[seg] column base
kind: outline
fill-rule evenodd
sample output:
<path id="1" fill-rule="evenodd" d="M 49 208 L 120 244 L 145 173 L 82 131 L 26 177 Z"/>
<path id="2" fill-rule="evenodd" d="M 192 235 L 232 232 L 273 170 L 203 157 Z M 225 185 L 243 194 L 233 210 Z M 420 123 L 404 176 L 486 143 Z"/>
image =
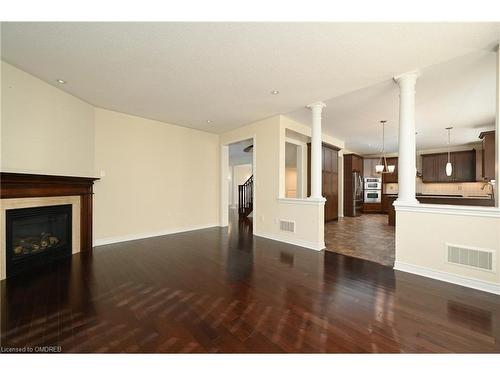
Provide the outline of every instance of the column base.
<path id="1" fill-rule="evenodd" d="M 326 202 L 326 198 L 324 197 L 307 197 L 309 198 L 305 198 L 310 202 L 326 203 L 324 202 Z"/>
<path id="2" fill-rule="evenodd" d="M 393 204 L 395 206 L 407 206 L 414 205 L 418 205 L 421 203 L 415 198 L 411 199 L 404 199 L 397 197 L 399 198 L 395 200 Z"/>

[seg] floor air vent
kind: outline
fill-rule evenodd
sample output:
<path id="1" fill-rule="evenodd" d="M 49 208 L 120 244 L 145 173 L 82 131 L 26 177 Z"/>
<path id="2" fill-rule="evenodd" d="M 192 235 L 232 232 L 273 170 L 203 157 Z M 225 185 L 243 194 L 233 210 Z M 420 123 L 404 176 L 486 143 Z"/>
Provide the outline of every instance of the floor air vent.
<path id="1" fill-rule="evenodd" d="M 489 250 L 481 250 L 462 247 L 448 244 L 447 247 L 447 258 L 448 262 L 475 268 L 485 270 L 493 271 L 493 251 Z"/>
<path id="2" fill-rule="evenodd" d="M 280 230 L 285 231 L 291 232 L 295 232 L 295 222 L 292 221 L 280 220 Z"/>

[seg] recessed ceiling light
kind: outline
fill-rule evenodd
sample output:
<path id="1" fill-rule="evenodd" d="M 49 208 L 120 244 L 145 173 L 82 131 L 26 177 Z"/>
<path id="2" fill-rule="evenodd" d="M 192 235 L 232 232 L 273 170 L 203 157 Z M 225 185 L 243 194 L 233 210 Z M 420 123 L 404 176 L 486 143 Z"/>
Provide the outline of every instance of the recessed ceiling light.
<path id="1" fill-rule="evenodd" d="M 61 84 L 66 84 L 66 81 L 61 79 L 57 79 L 57 82 Z"/>
<path id="2" fill-rule="evenodd" d="M 279 93 L 279 91 L 278 90 L 275 90 L 271 91 L 271 94 L 276 95 L 280 94 Z"/>

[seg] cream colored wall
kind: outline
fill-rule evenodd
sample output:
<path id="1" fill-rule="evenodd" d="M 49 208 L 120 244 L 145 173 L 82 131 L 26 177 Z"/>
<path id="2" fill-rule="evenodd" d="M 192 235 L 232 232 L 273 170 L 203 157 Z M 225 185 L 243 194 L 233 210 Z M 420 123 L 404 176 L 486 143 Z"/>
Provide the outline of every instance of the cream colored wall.
<path id="1" fill-rule="evenodd" d="M 208 133 L 102 109 L 95 109 L 95 161 L 97 171 L 105 171 L 105 176 L 95 184 L 94 218 L 94 237 L 97 244 L 113 242 L 130 238 L 158 235 L 184 230 L 217 225 L 218 221 L 219 193 L 219 136 Z"/>
<path id="2" fill-rule="evenodd" d="M 294 168 L 290 167 L 285 169 L 285 194 L 286 198 L 297 198 L 297 168 Z"/>
<path id="3" fill-rule="evenodd" d="M 273 218 L 277 204 L 276 200 L 278 192 L 278 183 L 277 174 L 279 150 L 279 116 L 275 116 L 222 134 L 220 138 L 221 145 L 225 145 L 246 139 L 255 137 L 254 142 L 254 192 L 255 196 L 254 207 L 254 227 L 256 231 L 266 231 L 271 230 L 274 226 Z"/>
<path id="4" fill-rule="evenodd" d="M 310 142 L 310 137 L 285 129 L 285 193 L 285 197 L 292 198 L 307 198 L 307 187 L 308 183 L 307 179 L 308 171 L 308 150 L 307 143 Z M 295 162 L 293 163 L 289 158 L 294 157 Z M 290 147 L 290 144 L 294 145 L 296 147 Z M 288 186 L 290 182 L 291 186 L 291 190 Z M 292 156 L 288 155 L 289 151 Z M 295 177 L 291 176 L 295 173 Z M 295 179 L 293 181 L 288 179 Z"/>
<path id="5" fill-rule="evenodd" d="M 292 122 L 283 116 L 275 116 L 234 130 L 221 135 L 221 145 L 225 145 L 249 138 L 254 138 L 254 151 L 255 155 L 254 176 L 255 180 L 254 191 L 255 195 L 254 208 L 254 234 L 296 244 L 319 250 L 324 247 L 324 235 L 323 231 L 324 209 L 322 205 L 305 203 L 299 200 L 279 200 L 285 196 L 285 131 L 288 127 L 297 132 L 310 132 L 307 127 Z M 279 228 L 279 219 L 295 221 L 296 233 L 283 232 Z M 223 172 L 222 179 L 226 178 Z"/>
<path id="6" fill-rule="evenodd" d="M 286 116 L 280 116 L 281 120 L 282 127 L 283 127 L 304 135 L 310 137 L 312 132 L 311 127 L 303 125 L 303 124 L 295 121 Z M 344 141 L 329 135 L 323 132 L 322 137 L 323 142 L 327 143 L 331 145 L 336 146 L 344 150 L 345 145 Z"/>
<path id="7" fill-rule="evenodd" d="M 344 149 L 345 145 L 344 141 L 323 133 L 322 138 L 323 142 L 340 148 L 338 162 L 338 171 L 339 175 L 338 182 L 338 207 L 339 217 L 343 217 L 343 159 L 343 155 L 347 153 Z M 286 116 L 281 116 L 281 135 L 283 139 L 282 142 L 285 142 L 286 138 L 285 137 L 287 129 L 291 130 L 309 137 L 311 136 L 311 128 L 295 121 Z M 284 166 L 280 170 L 280 192 L 284 195 L 285 183 Z M 281 163 L 283 165 L 285 156 L 283 151 Z"/>
<path id="8" fill-rule="evenodd" d="M 451 282 L 495 293 L 500 295 L 500 210 L 498 206 L 498 186 L 496 190 L 497 207 L 475 207 L 428 205 L 400 206 L 396 205 L 396 254 L 395 268 L 401 270 Z M 493 272 L 451 264 L 446 261 L 446 243 L 465 247 L 492 250 L 494 267 Z M 497 79 L 496 148 L 496 174 L 498 180 L 498 168 L 500 164 L 499 144 L 500 123 L 500 51 L 497 55 Z"/>
<path id="9" fill-rule="evenodd" d="M 1 171 L 79 176 L 94 176 L 94 110 L 93 106 L 42 81 L 37 78 L 2 61 L 1 66 L 1 167 Z"/>
<path id="10" fill-rule="evenodd" d="M 453 275 L 464 278 L 468 278 L 488 283 L 498 284 L 500 289 L 500 217 L 490 217 L 472 216 L 467 214 L 433 213 L 422 210 L 419 212 L 406 212 L 397 211 L 396 244 L 396 268 L 402 266 L 409 265 Z M 467 247 L 495 250 L 495 272 L 485 271 L 452 264 L 446 262 L 446 243 Z"/>

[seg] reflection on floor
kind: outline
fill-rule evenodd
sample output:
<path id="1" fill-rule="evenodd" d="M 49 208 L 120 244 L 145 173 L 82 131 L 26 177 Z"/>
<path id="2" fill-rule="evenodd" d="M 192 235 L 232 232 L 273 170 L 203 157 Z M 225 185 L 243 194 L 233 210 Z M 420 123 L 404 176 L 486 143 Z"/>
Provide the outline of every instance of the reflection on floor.
<path id="1" fill-rule="evenodd" d="M 1 347 L 6 348 L 60 345 L 62 352 L 155 352 L 166 353 L 193 352 L 208 353 L 355 352 L 500 352 L 500 296 L 397 271 L 375 263 L 326 251 L 319 252 L 251 235 L 252 220 L 238 220 L 234 214 L 228 228 L 217 227 L 97 247 L 92 254 L 80 253 L 25 275 L 20 275 L 0 282 Z"/>
<path id="2" fill-rule="evenodd" d="M 389 266 L 394 266 L 395 244 L 395 227 L 387 225 L 387 215 L 381 214 L 364 214 L 357 217 L 345 217 L 325 224 L 325 242 L 327 250 L 354 257 L 372 261 Z"/>

